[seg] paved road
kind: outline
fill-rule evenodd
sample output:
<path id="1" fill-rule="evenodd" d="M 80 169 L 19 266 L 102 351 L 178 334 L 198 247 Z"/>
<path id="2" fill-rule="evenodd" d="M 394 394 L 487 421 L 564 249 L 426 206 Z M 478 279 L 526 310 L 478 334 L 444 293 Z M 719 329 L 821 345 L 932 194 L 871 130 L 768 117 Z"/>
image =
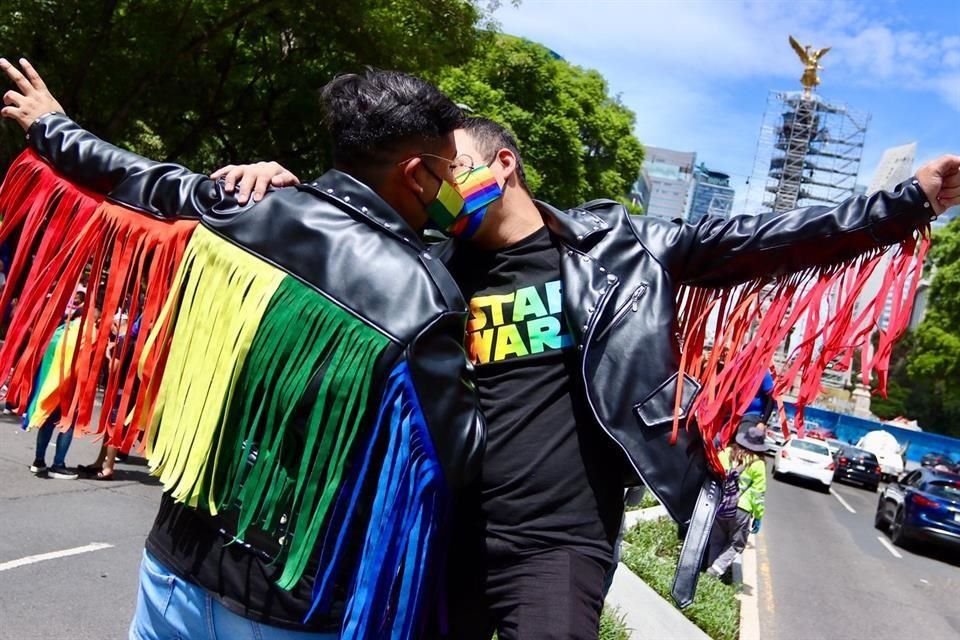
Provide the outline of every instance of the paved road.
<path id="1" fill-rule="evenodd" d="M 897 559 L 877 537 L 888 538 L 872 526 L 878 495 L 854 486 L 835 484 L 833 490 L 856 513 L 852 513 L 834 496 L 808 486 L 770 480 L 767 498 L 767 512 L 758 541 L 758 569 L 761 636 L 764 640 L 842 640 L 867 638 L 871 640 L 952 640 L 960 637 L 960 553 L 896 549 L 903 557 Z"/>
<path id="2" fill-rule="evenodd" d="M 27 470 L 34 453 L 35 433 L 21 433 L 12 418 L 0 418 L 0 640 L 47 640 L 54 637 L 75 640 L 119 640 L 125 637 L 136 599 L 137 569 L 144 541 L 156 511 L 160 490 L 140 464 L 120 464 L 118 478 L 110 483 L 85 480 L 68 481 L 36 478 Z M 67 459 L 68 466 L 93 462 L 99 446 L 76 439 Z M 83 548 L 95 550 L 23 564 L 33 556 Z M 54 449 L 51 445 L 47 461 L 50 465 Z M 98 548 L 92 544 L 111 545 Z"/>

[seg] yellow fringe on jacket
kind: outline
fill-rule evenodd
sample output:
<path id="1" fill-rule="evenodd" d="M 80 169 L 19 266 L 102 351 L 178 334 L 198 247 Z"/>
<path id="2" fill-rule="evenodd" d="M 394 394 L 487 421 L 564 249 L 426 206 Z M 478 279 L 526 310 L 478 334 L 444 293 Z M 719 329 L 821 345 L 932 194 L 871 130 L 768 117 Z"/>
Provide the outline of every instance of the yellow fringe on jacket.
<path id="1" fill-rule="evenodd" d="M 171 294 L 154 331 L 160 331 L 170 314 L 176 314 L 175 327 L 166 368 L 147 433 L 147 450 L 151 471 L 176 500 L 197 508 L 203 490 L 202 483 L 215 456 L 215 444 L 235 383 L 268 303 L 284 277 L 284 273 L 200 226 L 191 239 L 173 285 Z M 149 352 L 156 335 L 151 335 L 145 352 Z M 216 505 L 210 504 L 211 512 L 216 513 Z"/>

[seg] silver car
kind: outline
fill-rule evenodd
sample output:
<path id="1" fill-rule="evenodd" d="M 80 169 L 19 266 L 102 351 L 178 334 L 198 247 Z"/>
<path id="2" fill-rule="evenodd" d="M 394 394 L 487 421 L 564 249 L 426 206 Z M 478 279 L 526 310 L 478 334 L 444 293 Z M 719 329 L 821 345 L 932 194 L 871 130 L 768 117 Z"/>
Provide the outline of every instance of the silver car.
<path id="1" fill-rule="evenodd" d="M 779 424 L 775 425 L 768 425 L 765 434 L 765 444 L 767 454 L 776 454 L 781 448 L 788 438 L 784 436 L 783 432 Z M 797 431 L 793 424 L 789 425 L 790 438 L 796 436 Z"/>

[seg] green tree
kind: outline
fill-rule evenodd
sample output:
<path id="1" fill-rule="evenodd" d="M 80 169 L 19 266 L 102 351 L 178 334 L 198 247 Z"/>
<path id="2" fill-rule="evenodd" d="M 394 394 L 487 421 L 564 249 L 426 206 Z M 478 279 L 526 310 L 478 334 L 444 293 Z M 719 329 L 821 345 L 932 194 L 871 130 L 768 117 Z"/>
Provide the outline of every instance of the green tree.
<path id="1" fill-rule="evenodd" d="M 936 270 L 929 292 L 929 303 L 926 316 L 918 328 L 895 346 L 892 358 L 887 399 L 875 398 L 871 405 L 872 411 L 884 419 L 903 415 L 916 419 L 922 428 L 928 431 L 960 436 L 960 346 L 960 223 L 953 222 L 937 234 L 930 254 Z"/>
<path id="2" fill-rule="evenodd" d="M 931 254 L 936 270 L 929 292 L 929 306 L 926 316 L 916 332 L 914 345 L 908 356 L 907 372 L 913 393 L 910 402 L 921 425 L 928 430 L 960 436 L 960 323 L 960 224 L 955 221 L 937 234 Z"/>
<path id="3" fill-rule="evenodd" d="M 479 50 L 479 54 L 462 65 L 446 69 L 437 76 L 439 86 L 456 100 L 469 106 L 474 112 L 505 124 L 517 137 L 526 163 L 529 185 L 538 197 L 560 207 L 569 207 L 597 197 L 624 198 L 638 176 L 643 157 L 643 147 L 633 134 L 634 114 L 609 92 L 606 82 L 597 71 L 577 68 L 541 45 L 510 36 L 494 36 Z"/>
<path id="4" fill-rule="evenodd" d="M 490 3 L 461 0 L 353 0 L 349 2 L 286 0 L 0 0 L 0 55 L 10 58 L 29 56 L 70 115 L 99 135 L 151 157 L 175 160 L 200 170 L 213 169 L 228 161 L 276 160 L 309 179 L 329 165 L 328 148 L 318 112 L 318 93 L 321 86 L 338 73 L 370 66 L 427 74 L 472 57 L 483 35 L 476 27 L 484 25 Z M 24 147 L 20 131 L 10 125 L 0 128 L 0 170 Z"/>

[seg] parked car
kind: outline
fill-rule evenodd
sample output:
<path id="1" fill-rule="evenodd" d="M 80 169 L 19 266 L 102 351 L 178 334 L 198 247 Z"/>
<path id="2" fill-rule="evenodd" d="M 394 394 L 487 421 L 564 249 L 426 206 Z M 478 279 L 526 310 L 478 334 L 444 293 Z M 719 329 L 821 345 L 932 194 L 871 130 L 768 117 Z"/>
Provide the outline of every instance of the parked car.
<path id="1" fill-rule="evenodd" d="M 786 441 L 774 459 L 774 478 L 779 479 L 785 475 L 801 477 L 819 482 L 824 490 L 828 491 L 832 483 L 836 464 L 827 447 L 823 442 L 815 439 L 794 437 Z"/>
<path id="2" fill-rule="evenodd" d="M 835 455 L 836 463 L 836 469 L 834 475 L 834 480 L 854 482 L 860 484 L 874 492 L 878 489 L 881 477 L 881 469 L 877 457 L 871 452 L 848 445 L 844 445 Z"/>
<path id="3" fill-rule="evenodd" d="M 886 529 L 892 542 L 900 547 L 910 541 L 938 542 L 960 547 L 960 474 L 940 472 L 927 468 L 920 468 L 904 475 L 902 479 L 889 484 L 880 495 L 875 518 L 875 526 L 880 529 Z"/>

